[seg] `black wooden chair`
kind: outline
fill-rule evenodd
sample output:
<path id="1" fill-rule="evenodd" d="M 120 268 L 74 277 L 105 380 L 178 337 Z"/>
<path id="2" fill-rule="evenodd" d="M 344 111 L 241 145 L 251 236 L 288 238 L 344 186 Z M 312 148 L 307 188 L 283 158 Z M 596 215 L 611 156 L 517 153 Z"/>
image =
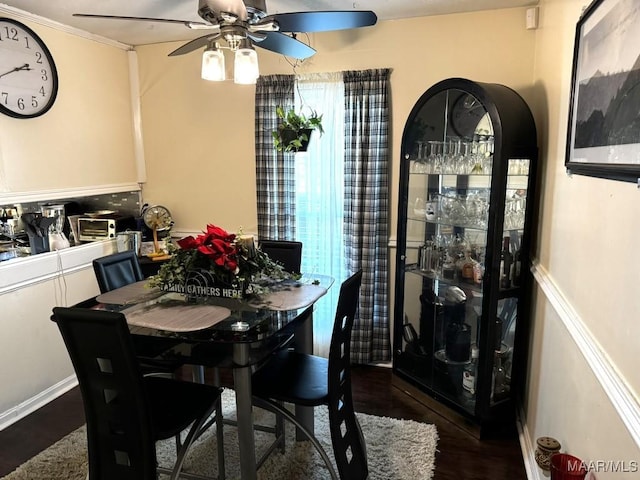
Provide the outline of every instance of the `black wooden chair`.
<path id="1" fill-rule="evenodd" d="M 95 259 L 92 263 L 96 279 L 101 293 L 106 293 L 115 289 L 143 280 L 144 278 L 136 252 L 132 250 L 108 255 Z M 164 342 L 157 339 L 150 339 L 144 336 L 133 336 L 136 353 L 145 374 L 160 374 L 171 375 L 184 364 L 179 358 L 163 355 L 165 351 L 174 346 L 175 342 L 171 338 Z M 200 369 L 194 366 L 194 377 L 202 383 L 204 382 L 200 377 L 204 375 Z"/>
<path id="2" fill-rule="evenodd" d="M 125 318 L 121 313 L 81 308 L 55 307 L 51 319 L 58 325 L 75 370 L 82 395 L 86 419 L 89 466 L 89 480 L 156 480 L 158 473 L 169 474 L 171 479 L 178 478 L 188 449 L 199 436 L 215 422 L 217 431 L 218 457 L 218 479 L 224 479 L 224 461 L 222 437 L 222 421 L 219 414 L 221 389 L 212 386 L 160 377 L 146 377 L 142 375 Z M 177 442 L 177 456 L 172 470 L 157 467 L 155 441 L 173 437 L 190 427 L 184 440 Z"/>
<path id="3" fill-rule="evenodd" d="M 296 241 L 274 240 L 261 240 L 258 247 L 273 260 L 283 265 L 284 270 L 290 273 L 300 273 L 301 267 L 302 249 L 303 243 Z"/>
<path id="4" fill-rule="evenodd" d="M 92 262 L 97 282 L 101 293 L 105 293 L 118 288 L 143 280 L 144 278 L 136 253 L 132 250 L 109 255 L 95 259 Z"/>
<path id="5" fill-rule="evenodd" d="M 368 469 L 365 442 L 353 408 L 350 368 L 350 342 L 354 318 L 358 304 L 362 272 L 358 271 L 341 285 L 328 359 L 316 356 L 298 353 L 292 350 L 278 350 L 252 377 L 254 403 L 258 406 L 276 412 L 296 425 L 309 438 L 324 460 L 334 480 L 338 478 L 326 453 L 312 434 L 304 428 L 292 413 L 282 406 L 282 402 L 311 407 L 322 405 L 328 405 L 330 429 L 334 454 L 340 480 L 365 480 L 368 476 Z M 278 438 L 275 443 L 284 444 L 284 435 L 281 431 L 282 438 Z"/>

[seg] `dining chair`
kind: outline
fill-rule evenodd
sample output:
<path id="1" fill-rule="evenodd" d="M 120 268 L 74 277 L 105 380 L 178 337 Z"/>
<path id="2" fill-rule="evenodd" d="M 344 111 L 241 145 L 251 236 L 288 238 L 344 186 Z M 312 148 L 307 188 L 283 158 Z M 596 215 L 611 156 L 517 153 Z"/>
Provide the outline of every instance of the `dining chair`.
<path id="1" fill-rule="evenodd" d="M 313 444 L 322 457 L 330 472 L 332 480 L 365 480 L 368 476 L 366 447 L 360 426 L 354 412 L 351 388 L 350 357 L 350 343 L 355 314 L 358 306 L 362 271 L 358 271 L 341 284 L 328 358 L 299 353 L 289 349 L 279 350 L 251 377 L 255 405 L 275 412 L 295 424 Z M 333 450 L 338 472 L 338 477 L 327 454 L 318 441 L 297 419 L 295 415 L 283 406 L 282 402 L 311 407 L 327 404 L 329 413 L 329 423 Z M 280 432 L 274 443 L 284 447 L 284 433 Z"/>
<path id="2" fill-rule="evenodd" d="M 130 284 L 143 280 L 144 276 L 134 249 L 105 256 L 93 260 L 92 264 L 97 282 L 101 293 L 105 293 Z M 142 336 L 134 336 L 134 343 L 138 358 L 145 373 L 152 374 L 162 374 L 171 375 L 184 364 L 180 359 L 161 356 L 167 349 L 174 345 L 173 341 L 162 342 L 157 339 L 152 339 Z M 203 375 L 198 368 L 194 366 L 194 378 L 199 379 Z"/>
<path id="3" fill-rule="evenodd" d="M 300 273 L 301 267 L 302 249 L 303 243 L 296 241 L 274 240 L 263 240 L 259 242 L 259 248 L 273 260 L 283 265 L 284 270 L 290 273 Z"/>
<path id="4" fill-rule="evenodd" d="M 224 461 L 222 437 L 222 421 L 219 414 L 221 405 L 221 389 L 213 386 L 161 377 L 147 377 L 142 375 L 125 318 L 122 313 L 71 307 L 55 307 L 51 318 L 59 328 L 77 376 L 85 410 L 89 464 L 89 480 L 149 480 L 157 478 L 158 473 L 167 474 L 173 480 L 181 473 L 186 454 L 193 442 L 215 422 L 218 448 L 218 479 L 224 479 Z M 157 467 L 155 442 L 176 436 L 189 428 L 183 441 L 177 441 L 176 463 L 172 469 Z"/>
<path id="5" fill-rule="evenodd" d="M 101 293 L 105 293 L 132 283 L 143 280 L 144 277 L 135 251 L 129 250 L 94 259 L 92 263 L 98 285 Z"/>

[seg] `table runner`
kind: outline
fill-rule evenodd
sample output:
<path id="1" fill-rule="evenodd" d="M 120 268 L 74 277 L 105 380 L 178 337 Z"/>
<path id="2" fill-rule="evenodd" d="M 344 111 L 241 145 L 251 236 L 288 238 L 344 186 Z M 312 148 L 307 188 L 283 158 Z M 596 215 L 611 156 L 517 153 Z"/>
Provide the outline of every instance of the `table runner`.
<path id="1" fill-rule="evenodd" d="M 189 332 L 208 328 L 229 317 L 232 313 L 228 308 L 214 305 L 191 304 L 173 300 L 155 306 L 151 308 L 140 308 L 132 307 L 128 313 L 125 309 L 126 322 L 131 325 L 175 332 Z"/>
<path id="2" fill-rule="evenodd" d="M 300 284 L 295 284 L 283 289 L 277 289 L 256 299 L 251 299 L 248 303 L 252 306 L 258 308 L 265 308 L 270 310 L 281 311 L 294 310 L 312 305 L 315 301 L 327 293 L 327 289 L 318 285 Z"/>
<path id="3" fill-rule="evenodd" d="M 96 297 L 96 301 L 100 303 L 119 305 L 127 305 L 141 303 L 159 297 L 165 293 L 157 287 L 150 287 L 147 280 L 142 280 L 99 295 Z"/>

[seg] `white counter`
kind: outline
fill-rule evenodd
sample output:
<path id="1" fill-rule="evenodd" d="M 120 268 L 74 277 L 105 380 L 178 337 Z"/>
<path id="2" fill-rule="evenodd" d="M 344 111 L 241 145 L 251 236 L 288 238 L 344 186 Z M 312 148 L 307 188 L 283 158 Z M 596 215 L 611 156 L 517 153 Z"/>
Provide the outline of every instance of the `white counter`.
<path id="1" fill-rule="evenodd" d="M 65 347 L 56 325 L 49 320 L 53 306 L 69 306 L 96 295 L 99 291 L 92 266 L 92 259 L 115 252 L 115 241 L 103 241 L 78 246 L 56 252 L 51 252 L 0 262 L 0 382 L 4 386 L 0 391 L 0 430 L 11 424 L 52 400 L 76 385 L 75 375 Z"/>

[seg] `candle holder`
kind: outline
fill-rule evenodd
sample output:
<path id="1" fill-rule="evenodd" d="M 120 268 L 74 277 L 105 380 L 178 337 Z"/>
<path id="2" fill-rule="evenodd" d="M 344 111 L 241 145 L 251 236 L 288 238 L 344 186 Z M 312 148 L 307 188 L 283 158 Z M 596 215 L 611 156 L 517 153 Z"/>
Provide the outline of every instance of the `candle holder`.
<path id="1" fill-rule="evenodd" d="M 535 459 L 540 468 L 546 471 L 550 471 L 550 464 L 551 458 L 554 454 L 558 453 L 561 447 L 560 443 L 555 439 L 551 437 L 541 437 L 536 440 L 537 447 L 534 453 Z"/>

